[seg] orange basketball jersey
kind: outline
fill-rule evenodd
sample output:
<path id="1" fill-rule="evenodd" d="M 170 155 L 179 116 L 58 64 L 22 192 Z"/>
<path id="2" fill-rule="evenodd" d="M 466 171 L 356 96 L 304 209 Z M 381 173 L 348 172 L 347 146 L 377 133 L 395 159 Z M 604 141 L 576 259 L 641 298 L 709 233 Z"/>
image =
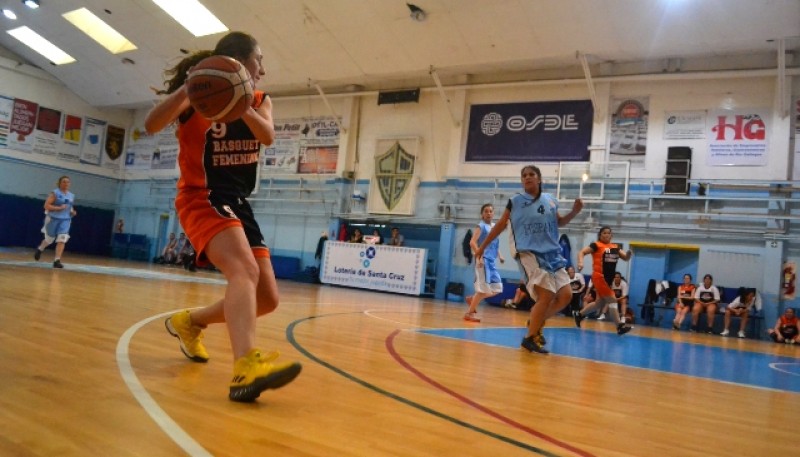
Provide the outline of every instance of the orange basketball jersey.
<path id="1" fill-rule="evenodd" d="M 229 123 L 219 123 L 208 120 L 191 108 L 180 116 L 177 134 L 180 149 L 178 160 L 181 173 L 178 183 L 178 190 L 191 190 L 208 189 L 219 193 L 244 197 L 248 196 L 255 186 L 261 144 L 242 119 L 238 119 Z M 259 108 L 266 95 L 263 91 L 255 91 L 254 108 Z"/>
<path id="2" fill-rule="evenodd" d="M 621 249 L 619 245 L 615 243 L 605 243 L 597 241 L 590 244 L 592 250 L 593 268 L 593 276 L 598 275 L 602 276 L 607 284 L 611 284 L 616 270 L 616 265 L 619 258 L 619 253 Z"/>

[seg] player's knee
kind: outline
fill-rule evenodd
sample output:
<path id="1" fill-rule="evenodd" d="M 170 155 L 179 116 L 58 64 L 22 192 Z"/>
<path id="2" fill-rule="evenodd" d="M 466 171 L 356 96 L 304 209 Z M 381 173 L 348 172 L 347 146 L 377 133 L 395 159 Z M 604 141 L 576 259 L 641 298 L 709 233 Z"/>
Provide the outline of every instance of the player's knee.
<path id="1" fill-rule="evenodd" d="M 270 313 L 276 310 L 279 304 L 279 294 L 277 288 L 269 281 L 260 281 L 256 290 L 256 295 L 257 315 L 259 316 Z"/>
<path id="2" fill-rule="evenodd" d="M 278 301 L 277 297 L 273 297 L 260 297 L 257 301 L 257 316 L 261 316 L 272 312 L 276 310 L 278 306 Z"/>
<path id="3" fill-rule="evenodd" d="M 618 308 L 618 304 L 615 302 L 613 302 L 608 304 L 608 308 L 611 310 L 617 310 Z"/>

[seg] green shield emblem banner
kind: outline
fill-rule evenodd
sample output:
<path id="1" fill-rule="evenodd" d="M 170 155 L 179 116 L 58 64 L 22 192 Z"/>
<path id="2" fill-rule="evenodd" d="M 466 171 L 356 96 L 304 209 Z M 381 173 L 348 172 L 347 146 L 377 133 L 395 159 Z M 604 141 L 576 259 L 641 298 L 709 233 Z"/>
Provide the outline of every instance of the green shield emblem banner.
<path id="1" fill-rule="evenodd" d="M 395 142 L 386 152 L 380 155 L 375 158 L 375 175 L 382 200 L 387 208 L 391 211 L 395 208 L 410 185 L 414 176 L 415 156 L 409 153 L 401 146 L 399 142 Z"/>

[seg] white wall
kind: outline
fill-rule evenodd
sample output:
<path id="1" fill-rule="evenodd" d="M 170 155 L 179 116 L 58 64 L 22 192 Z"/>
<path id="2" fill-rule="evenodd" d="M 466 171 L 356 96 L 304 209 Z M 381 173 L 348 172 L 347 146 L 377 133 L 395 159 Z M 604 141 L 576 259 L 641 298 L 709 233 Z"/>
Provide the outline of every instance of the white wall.
<path id="1" fill-rule="evenodd" d="M 464 154 L 470 104 L 525 102 L 589 99 L 588 89 L 585 82 L 574 83 L 508 86 L 493 88 L 482 87 L 446 90 L 449 107 L 436 90 L 422 90 L 418 103 L 407 103 L 392 105 L 377 105 L 377 94 L 362 95 L 360 99 L 336 97 L 329 98 L 338 114 L 352 116 L 344 122 L 350 127 L 341 151 L 348 153 L 339 172 L 350 171 L 358 155 L 357 179 L 368 179 L 372 174 L 376 140 L 380 138 L 416 136 L 421 139 L 419 155 L 422 181 L 441 181 L 448 177 L 474 178 L 487 177 L 517 177 L 522 164 L 464 163 Z M 665 80 L 626 82 L 600 82 L 596 84 L 597 110 L 592 139 L 592 145 L 607 146 L 610 99 L 631 97 L 649 97 L 649 121 L 646 159 L 643 167 L 631 167 L 631 178 L 660 179 L 664 177 L 667 148 L 671 146 L 688 146 L 693 148 L 692 179 L 787 180 L 791 169 L 789 139 L 792 128 L 791 116 L 782 117 L 775 111 L 770 123 L 768 165 L 757 167 L 714 167 L 707 164 L 706 155 L 707 149 L 706 140 L 663 140 L 664 113 L 670 111 L 701 110 L 711 111 L 726 106 L 775 109 L 775 78 L 765 77 Z M 307 100 L 275 100 L 275 118 L 325 115 L 329 113 L 317 96 Z M 555 175 L 558 167 L 554 164 L 539 164 L 546 178 Z M 602 153 L 593 160 L 607 160 Z M 460 123 L 456 127 L 453 117 Z"/>
<path id="2" fill-rule="evenodd" d="M 761 78 L 684 81 L 686 82 L 666 81 L 612 84 L 612 93 L 615 98 L 649 96 L 649 119 L 646 162 L 644 169 L 631 168 L 631 178 L 662 178 L 664 174 L 667 148 L 671 146 L 690 146 L 693 150 L 691 179 L 722 179 L 785 180 L 790 178 L 787 174 L 789 155 L 789 118 L 781 118 L 777 113 L 773 113 L 771 135 L 768 139 L 769 146 L 768 163 L 762 167 L 720 167 L 707 165 L 706 156 L 707 149 L 706 140 L 663 140 L 664 113 L 670 111 L 722 109 L 727 106 L 739 108 L 773 108 L 776 79 Z"/>
<path id="3" fill-rule="evenodd" d="M 468 164 L 463 161 L 470 104 L 588 99 L 589 95 L 585 80 L 571 83 L 507 86 L 447 90 L 448 106 L 435 89 L 422 90 L 419 102 L 378 106 L 376 93 L 359 96 L 329 96 L 328 100 L 346 128 L 341 138 L 339 173 L 355 170 L 357 179 L 368 179 L 372 174 L 376 140 L 380 138 L 414 136 L 421 138 L 419 156 L 422 181 L 440 181 L 447 177 L 517 177 L 521 164 Z M 773 108 L 777 106 L 775 90 L 776 77 L 749 77 L 743 78 L 668 80 L 628 82 L 597 82 L 596 87 L 598 107 L 592 143 L 605 146 L 608 129 L 610 98 L 649 97 L 650 123 L 648 130 L 647 154 L 644 168 L 631 168 L 632 178 L 663 178 L 666 151 L 669 146 L 684 145 L 694 148 L 692 179 L 790 180 L 791 162 L 789 138 L 793 128 L 792 117 L 774 113 L 769 146 L 768 165 L 761 167 L 709 167 L 705 161 L 706 140 L 663 141 L 664 112 L 668 111 L 691 110 L 711 110 L 724 106 Z M 95 117 L 126 128 L 129 136 L 137 128 L 143 131 L 143 120 L 148 110 L 110 110 L 91 107 L 47 74 L 33 67 L 15 67 L 12 62 L 0 57 L 1 94 L 25 99 L 72 114 Z M 327 116 L 332 112 L 318 96 L 279 98 L 274 99 L 274 114 L 277 119 L 310 116 Z M 121 176 L 115 172 L 91 165 L 67 163 L 54 158 L 0 148 L 1 155 L 106 176 Z M 173 171 L 155 170 L 123 175 L 127 178 L 175 176 Z M 547 177 L 555 175 L 556 167 L 543 163 L 543 172 Z M 792 84 L 797 78 L 788 78 L 789 93 L 797 94 L 799 84 Z"/>

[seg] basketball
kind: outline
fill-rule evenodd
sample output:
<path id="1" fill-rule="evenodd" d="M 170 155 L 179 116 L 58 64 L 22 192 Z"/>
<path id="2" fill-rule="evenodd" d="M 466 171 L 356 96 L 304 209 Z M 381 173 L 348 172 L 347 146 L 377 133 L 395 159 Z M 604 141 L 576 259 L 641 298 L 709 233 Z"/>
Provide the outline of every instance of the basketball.
<path id="1" fill-rule="evenodd" d="M 251 78 L 246 68 L 238 60 L 225 56 L 212 56 L 202 60 L 190 72 L 186 83 L 189 101 L 194 109 L 205 118 L 217 122 L 226 123 L 238 119 L 252 103 L 254 98 Z"/>

